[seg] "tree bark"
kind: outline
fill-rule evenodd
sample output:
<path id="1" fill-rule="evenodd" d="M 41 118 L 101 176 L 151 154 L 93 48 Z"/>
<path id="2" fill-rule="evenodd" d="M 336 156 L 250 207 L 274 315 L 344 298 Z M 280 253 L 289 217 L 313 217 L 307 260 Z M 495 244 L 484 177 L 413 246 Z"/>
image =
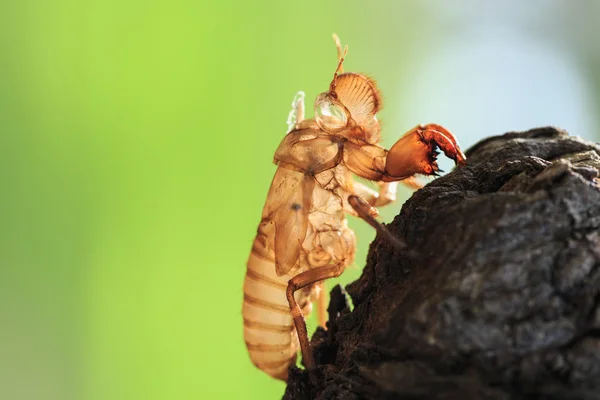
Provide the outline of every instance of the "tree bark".
<path id="1" fill-rule="evenodd" d="M 514 132 L 484 140 L 467 151 L 467 166 L 457 169 L 414 193 L 388 228 L 420 256 L 416 259 L 397 252 L 379 237 L 371 245 L 366 267 L 361 277 L 346 288 L 355 307 L 351 312 L 344 290 L 336 286 L 330 296 L 328 331 L 318 329 L 312 340 L 318 367 L 311 383 L 305 370 L 292 369 L 284 399 L 396 399 L 600 399 L 600 206 L 600 146 L 552 128 L 541 128 L 523 132 Z"/>

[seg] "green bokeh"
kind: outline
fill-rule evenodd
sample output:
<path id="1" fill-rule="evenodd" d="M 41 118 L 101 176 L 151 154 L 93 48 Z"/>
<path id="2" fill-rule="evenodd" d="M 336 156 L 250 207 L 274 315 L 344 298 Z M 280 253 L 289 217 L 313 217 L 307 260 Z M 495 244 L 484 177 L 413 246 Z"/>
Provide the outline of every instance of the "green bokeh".
<path id="1" fill-rule="evenodd" d="M 252 367 L 242 339 L 241 302 L 245 264 L 272 174 L 272 155 L 286 128 L 285 122 L 294 93 L 305 90 L 309 107 L 314 96 L 327 88 L 336 60 L 331 34 L 336 31 L 350 48 L 346 69 L 364 71 L 378 78 L 388 104 L 394 104 L 395 94 L 385 92 L 385 87 L 399 88 L 402 69 L 418 55 L 418 41 L 408 39 L 419 22 L 409 6 L 367 7 L 367 2 L 305 2 L 103 1 L 1 1 L 0 5 L 0 185 L 0 399 L 146 399 L 277 398 L 285 387 Z M 356 265 L 362 265 L 373 232 L 361 222 L 351 221 L 361 242 Z M 348 283 L 359 275 L 360 268 L 353 265 L 341 280 Z M 382 214 L 388 221 L 400 209 L 396 204 Z M 390 134 L 385 146 L 395 141 Z"/>

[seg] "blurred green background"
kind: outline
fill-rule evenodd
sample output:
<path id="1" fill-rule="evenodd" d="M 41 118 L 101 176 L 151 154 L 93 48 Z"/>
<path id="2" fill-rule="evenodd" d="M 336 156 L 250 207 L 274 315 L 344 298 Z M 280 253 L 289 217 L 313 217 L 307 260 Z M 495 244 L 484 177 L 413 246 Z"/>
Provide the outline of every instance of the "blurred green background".
<path id="1" fill-rule="evenodd" d="M 364 72 L 378 80 L 386 105 L 381 115 L 386 148 L 416 123 L 439 122 L 456 133 L 464 149 L 483 136 L 552 124 L 593 140 L 597 131 L 600 84 L 600 8 L 596 1 L 504 1 L 494 5 L 476 1 L 272 2 L 139 1 L 1 0 L 0 13 L 0 399 L 132 399 L 279 398 L 285 387 L 254 368 L 247 357 L 242 337 L 241 302 L 245 264 L 272 174 L 272 155 L 284 133 L 291 100 L 298 90 L 306 91 L 309 111 L 315 95 L 327 89 L 337 60 L 331 34 L 335 31 L 349 47 L 346 70 Z M 360 244 L 356 263 L 340 280 L 345 283 L 358 278 L 373 233 L 365 224 L 352 219 Z M 400 208 L 401 201 L 382 212 L 383 220 L 391 220 Z"/>

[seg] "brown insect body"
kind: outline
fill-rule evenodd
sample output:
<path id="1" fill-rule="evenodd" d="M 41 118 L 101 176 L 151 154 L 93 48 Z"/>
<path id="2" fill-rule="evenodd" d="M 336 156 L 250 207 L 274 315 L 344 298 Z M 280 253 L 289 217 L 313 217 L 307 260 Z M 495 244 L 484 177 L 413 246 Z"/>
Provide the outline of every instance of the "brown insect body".
<path id="1" fill-rule="evenodd" d="M 286 380 L 289 366 L 295 362 L 297 351 L 301 347 L 305 364 L 310 370 L 314 365 L 303 318 L 312 311 L 312 302 L 319 297 L 321 281 L 341 274 L 354 259 L 356 243 L 353 231 L 349 229 L 345 215 L 349 213 L 363 218 L 379 229 L 386 230 L 373 219 L 378 213 L 374 206 L 381 206 L 395 200 L 396 182 L 412 177 L 415 173 L 434 174 L 438 169 L 435 161 L 436 147 L 462 165 L 465 159 L 451 133 L 437 125 L 418 126 L 401 138 L 389 152 L 378 144 L 380 130 L 376 115 L 381 106 L 380 95 L 373 81 L 360 73 L 341 73 L 343 55 L 338 43 L 338 68 L 328 91 L 319 95 L 315 102 L 315 118 L 303 120 L 304 106 L 302 98 L 294 102 L 297 121 L 276 150 L 274 160 L 278 167 L 269 191 L 247 266 L 243 302 L 244 336 L 252 362 L 259 368 L 275 378 Z M 353 175 L 379 182 L 379 193 L 353 180 Z"/>

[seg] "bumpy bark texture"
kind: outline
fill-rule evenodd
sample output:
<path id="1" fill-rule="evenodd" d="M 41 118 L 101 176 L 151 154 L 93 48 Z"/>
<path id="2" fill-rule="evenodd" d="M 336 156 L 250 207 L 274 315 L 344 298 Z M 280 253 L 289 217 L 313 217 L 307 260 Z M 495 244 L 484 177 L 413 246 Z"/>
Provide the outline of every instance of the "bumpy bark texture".
<path id="1" fill-rule="evenodd" d="M 388 229 L 421 255 L 416 260 L 394 251 L 389 244 L 378 238 L 372 243 L 367 264 L 361 278 L 346 288 L 355 305 L 351 313 L 339 286 L 332 291 L 328 331 L 318 330 L 312 340 L 318 365 L 313 383 L 304 370 L 292 369 L 284 399 L 357 399 L 600 399 L 600 182 L 600 147 L 552 128 L 539 128 L 527 132 L 511 133 L 483 140 L 467 152 L 468 165 L 428 184 L 409 199 Z"/>

